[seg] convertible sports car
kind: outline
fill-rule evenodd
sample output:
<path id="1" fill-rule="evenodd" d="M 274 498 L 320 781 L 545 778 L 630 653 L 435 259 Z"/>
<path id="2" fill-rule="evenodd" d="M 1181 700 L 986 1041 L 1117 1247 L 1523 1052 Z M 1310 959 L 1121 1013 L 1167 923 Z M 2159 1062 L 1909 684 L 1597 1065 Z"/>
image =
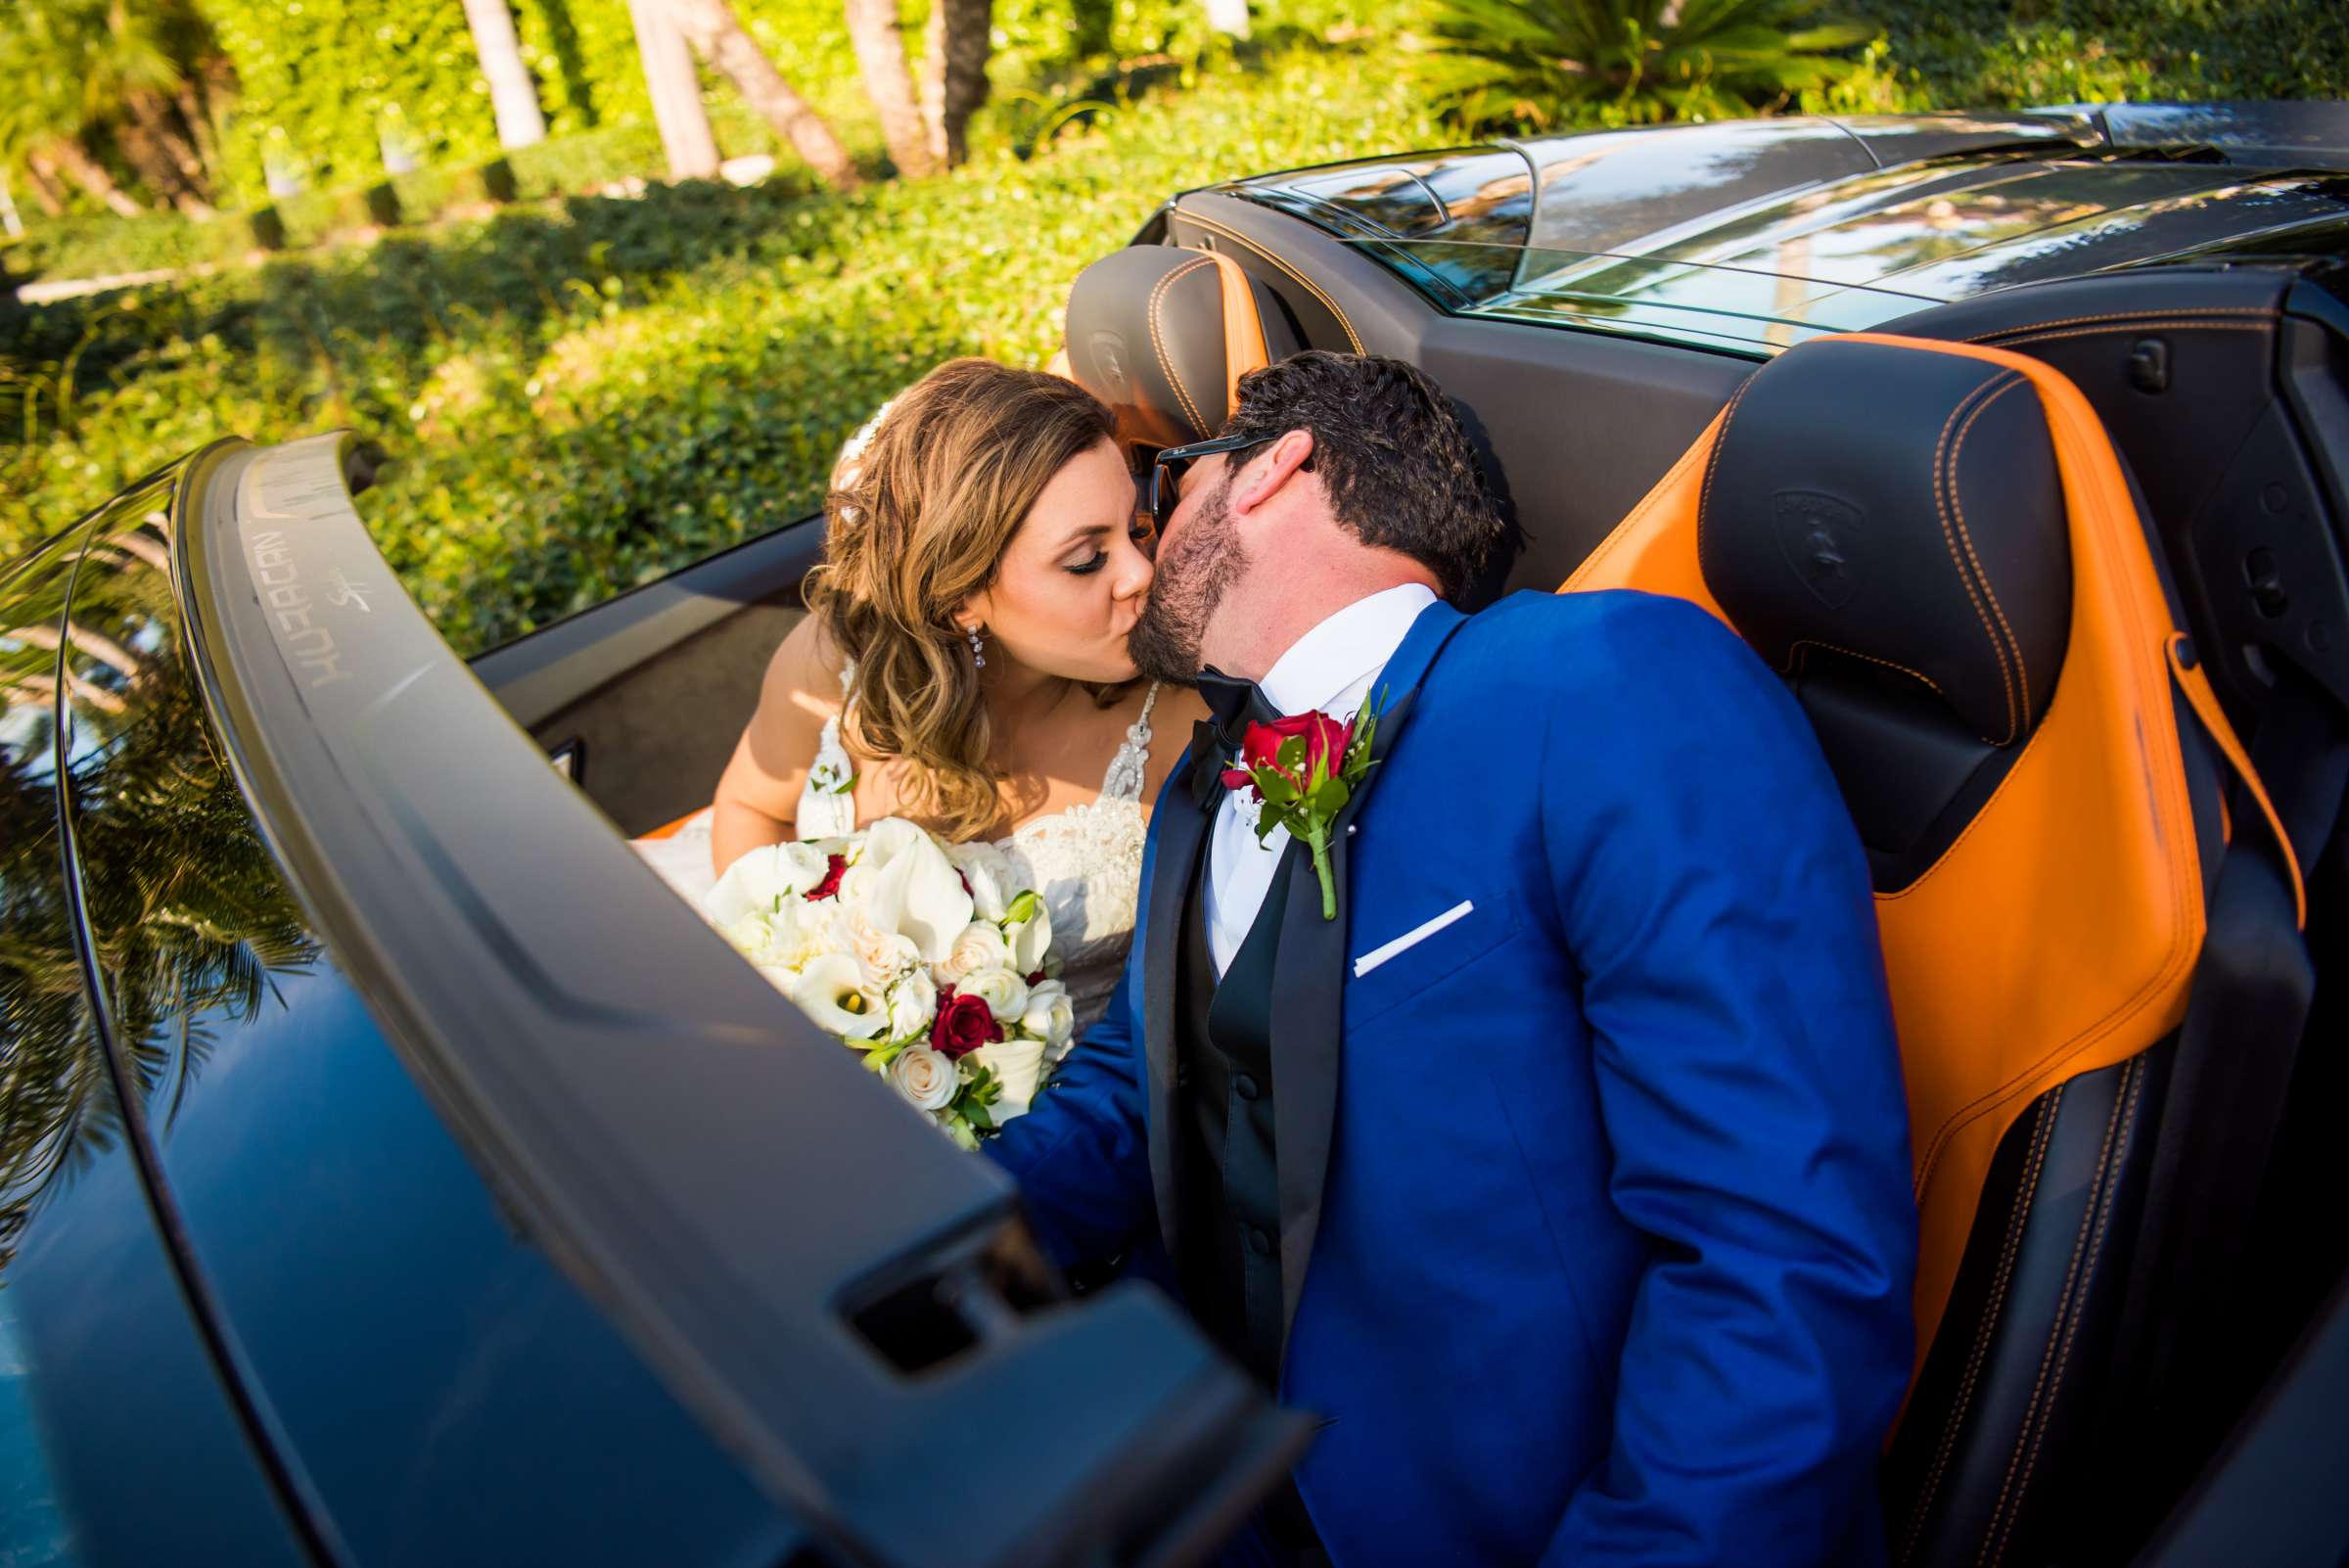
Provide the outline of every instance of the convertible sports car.
<path id="1" fill-rule="evenodd" d="M 1776 119 L 1508 143 L 1294 171 L 1180 194 L 1075 284 L 1066 368 L 1112 403 L 1136 453 L 1213 435 L 1245 369 L 1305 346 L 1397 354 L 1435 374 L 1471 421 L 1524 546 L 1478 593 L 1635 587 L 1691 598 L 1744 634 L 1810 713 L 1870 856 L 1906 1062 L 1923 1237 L 1916 1375 L 1882 1469 L 1897 1564 L 2340 1563 L 2349 1549 L 2349 1309 L 2340 1028 L 2349 722 L 2349 109 L 2206 105 L 1879 120 Z M 368 463 L 345 437 L 268 447 L 226 440 L 148 478 L 0 575 L 1 1137 L 0 1538 L 16 1562 L 1176 1563 L 1202 1557 L 1308 1440 L 1140 1284 L 1067 1296 L 1026 1244 L 1012 1194 L 815 1037 L 622 846 L 704 803 L 821 540 L 801 521 L 472 661 L 457 661 L 398 590 L 360 521 Z"/>

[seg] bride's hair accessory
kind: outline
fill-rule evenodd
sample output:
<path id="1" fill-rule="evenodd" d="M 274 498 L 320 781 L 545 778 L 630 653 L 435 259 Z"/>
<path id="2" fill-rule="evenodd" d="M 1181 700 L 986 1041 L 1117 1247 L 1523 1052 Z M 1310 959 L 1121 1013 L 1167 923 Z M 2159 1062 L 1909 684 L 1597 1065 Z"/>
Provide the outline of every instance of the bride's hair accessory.
<path id="1" fill-rule="evenodd" d="M 983 636 L 979 627 L 969 627 L 968 635 L 975 667 L 982 669 L 986 665 L 983 650 Z"/>

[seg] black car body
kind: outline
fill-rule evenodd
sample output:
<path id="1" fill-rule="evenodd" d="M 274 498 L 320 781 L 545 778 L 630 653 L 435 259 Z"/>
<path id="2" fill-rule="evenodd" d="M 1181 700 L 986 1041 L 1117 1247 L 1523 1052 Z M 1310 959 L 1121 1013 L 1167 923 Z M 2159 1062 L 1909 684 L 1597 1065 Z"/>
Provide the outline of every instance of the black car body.
<path id="1" fill-rule="evenodd" d="M 703 805 L 821 541 L 808 519 L 462 665 L 402 596 L 351 506 L 367 465 L 345 439 L 222 444 L 140 483 L 0 576 L 6 1011 L 0 1440 L 15 1479 L 0 1529 L 22 1562 L 1159 1562 L 1202 1550 L 1282 1465 L 1300 1438 L 1141 1286 L 1067 1301 L 1025 1248 L 1005 1184 L 924 1130 L 804 1024 L 639 867 L 619 842 Z M 2019 345 L 2072 376 L 2127 459 L 2229 713 L 2253 733 L 2282 663 L 2349 704 L 2349 113 L 2336 106 L 2188 106 L 1875 121 L 1777 120 L 1555 138 L 1267 175 L 1176 197 L 1136 237 L 1227 254 L 1265 292 L 1296 345 L 1408 357 L 1465 406 L 1526 548 L 1476 594 L 1557 586 L 1773 353 L 1854 328 Z M 2149 1536 L 2163 1560 L 2339 1561 L 2349 1342 L 2331 1120 L 2345 1108 L 2335 1052 L 2304 1052 L 2275 1164 L 2306 1201 L 2266 1215 L 2237 1402 L 2171 1445 L 2192 1471 L 2251 1408 L 2188 1499 L 2106 1466 L 2095 1389 L 2068 1390 L 2037 1513 L 2003 1538 L 2008 1561 L 2127 1561 Z M 2318 1037 L 2337 1016 L 2339 842 L 2312 856 Z M 1907 1535 L 1905 1561 L 1984 1560 L 1958 1499 Z M 2087 1278 L 2063 1281 L 2059 1323 L 2109 1310 Z"/>

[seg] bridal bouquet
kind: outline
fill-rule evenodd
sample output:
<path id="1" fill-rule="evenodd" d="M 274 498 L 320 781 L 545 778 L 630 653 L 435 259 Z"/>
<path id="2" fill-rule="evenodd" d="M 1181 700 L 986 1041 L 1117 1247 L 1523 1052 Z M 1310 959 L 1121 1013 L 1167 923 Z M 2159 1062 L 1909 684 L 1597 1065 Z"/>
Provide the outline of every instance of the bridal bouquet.
<path id="1" fill-rule="evenodd" d="M 753 851 L 734 861 L 706 898 L 705 916 L 781 991 L 964 1147 L 1027 1109 L 1048 1065 L 1066 1048 L 1074 1029 L 1073 1006 L 1057 973 L 1048 909 L 1003 853 L 985 843 L 946 845 L 911 822 L 890 817 L 844 838 L 781 844 Z"/>

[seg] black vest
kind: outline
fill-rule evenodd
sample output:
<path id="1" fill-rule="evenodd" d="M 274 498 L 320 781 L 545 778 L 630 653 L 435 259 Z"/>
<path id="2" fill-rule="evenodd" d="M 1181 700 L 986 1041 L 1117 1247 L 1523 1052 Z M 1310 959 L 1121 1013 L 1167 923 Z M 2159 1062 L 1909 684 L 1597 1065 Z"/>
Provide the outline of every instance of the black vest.
<path id="1" fill-rule="evenodd" d="M 1219 1342 L 1270 1388 L 1276 1385 L 1283 1334 L 1270 1007 L 1274 962 L 1287 888 L 1299 852 L 1284 854 L 1258 919 L 1219 985 L 1207 935 L 1204 894 L 1212 849 L 1200 855 L 1200 868 L 1183 910 L 1175 1008 L 1179 1116 L 1183 1146 L 1179 1234 L 1182 1282 L 1196 1314 Z"/>

